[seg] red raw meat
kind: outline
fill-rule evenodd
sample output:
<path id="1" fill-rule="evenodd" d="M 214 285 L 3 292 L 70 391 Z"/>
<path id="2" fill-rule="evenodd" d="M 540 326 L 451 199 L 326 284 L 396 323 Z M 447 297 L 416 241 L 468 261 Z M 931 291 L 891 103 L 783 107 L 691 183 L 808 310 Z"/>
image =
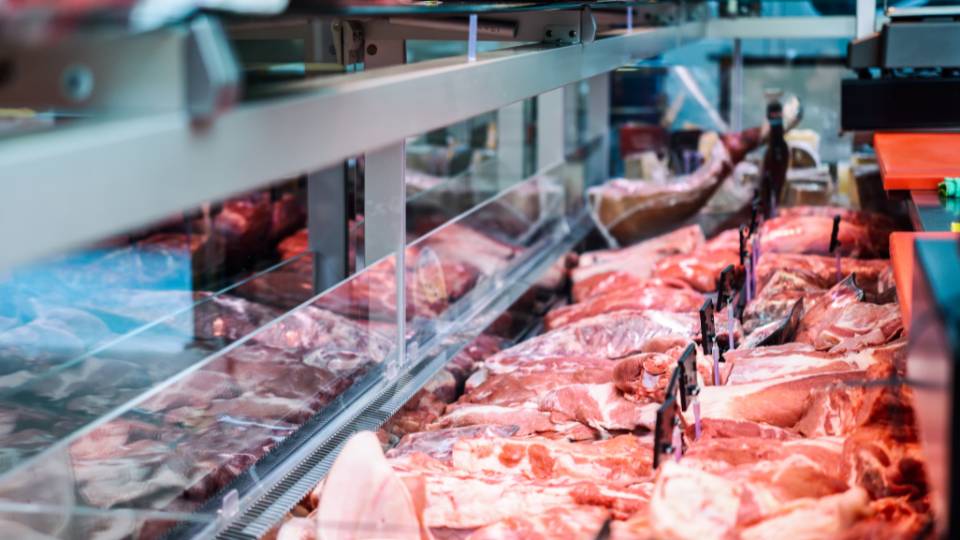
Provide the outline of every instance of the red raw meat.
<path id="1" fill-rule="evenodd" d="M 213 400 L 235 398 L 241 394 L 241 389 L 233 378 L 229 375 L 212 370 L 198 370 L 187 375 L 178 382 L 164 389 L 158 394 L 141 403 L 141 407 L 147 410 L 159 412 L 185 407 L 204 408 Z"/>
<path id="2" fill-rule="evenodd" d="M 458 441 L 479 438 L 488 439 L 513 436 L 518 431 L 516 427 L 497 425 L 476 425 L 466 427 L 411 433 L 403 437 L 398 444 L 387 452 L 387 457 L 394 460 L 399 461 L 416 453 L 426 455 L 433 459 L 449 464 L 452 457 L 453 447 Z"/>
<path id="3" fill-rule="evenodd" d="M 615 311 L 652 309 L 664 311 L 689 312 L 698 310 L 703 303 L 703 296 L 691 290 L 653 286 L 629 287 L 628 288 L 594 297 L 580 303 L 557 308 L 547 313 L 543 324 L 548 331 L 583 319 Z"/>
<path id="4" fill-rule="evenodd" d="M 519 362 L 523 359 L 568 356 L 592 356 L 616 359 L 638 353 L 662 350 L 664 339 L 673 345 L 678 338 L 689 340 L 698 339 L 700 328 L 699 315 L 694 313 L 674 313 L 652 310 L 639 311 L 622 311 L 585 319 L 528 340 L 501 352 L 488 359 L 488 363 L 499 364 Z M 726 338 L 726 319 L 723 311 L 718 318 L 717 328 L 722 340 Z M 734 325 L 735 341 L 743 337 L 738 320 Z"/>
<path id="5" fill-rule="evenodd" d="M 539 438 L 523 438 L 482 437 L 462 439 L 453 444 L 451 455 L 451 465 L 458 471 L 483 475 L 495 474 L 506 475 L 516 475 L 529 480 L 544 480 L 561 477 L 589 480 L 596 479 L 617 484 L 628 485 L 650 478 L 652 471 L 652 454 L 649 450 L 653 439 L 629 435 L 620 435 L 611 439 L 577 443 Z"/>
<path id="6" fill-rule="evenodd" d="M 654 427 L 658 403 L 652 402 L 641 404 L 624 398 L 612 383 L 596 384 L 583 383 L 563 386 L 546 394 L 540 398 L 538 406 L 541 411 L 549 412 L 551 420 L 555 422 L 574 421 L 592 428 L 602 434 L 609 431 L 622 430 L 631 431 L 641 428 L 651 431 Z"/>
<path id="7" fill-rule="evenodd" d="M 705 242 L 701 228 L 695 224 L 667 234 L 650 239 L 622 249 L 604 250 L 585 253 L 580 256 L 578 265 L 571 273 L 574 289 L 574 299 L 582 299 L 591 295 L 590 289 L 594 288 L 596 283 L 602 282 L 610 274 L 624 274 L 642 280 L 652 277 L 653 267 L 660 259 L 671 255 L 691 253 Z M 585 283 L 588 279 L 593 284 Z"/>
<path id="8" fill-rule="evenodd" d="M 583 302 L 598 296 L 614 293 L 628 289 L 640 289 L 651 287 L 693 291 L 687 282 L 678 279 L 654 278 L 641 278 L 624 271 L 609 271 L 574 283 L 572 290 L 572 298 L 574 302 Z"/>
<path id="9" fill-rule="evenodd" d="M 835 319 L 839 317 L 845 307 L 860 302 L 863 297 L 863 291 L 857 287 L 851 275 L 814 301 L 807 305 L 795 340 L 800 343 L 807 343 L 812 344 L 819 334 L 831 325 Z"/>
<path id="10" fill-rule="evenodd" d="M 594 540 L 610 513 L 602 508 L 586 506 L 565 506 L 551 508 L 540 514 L 510 517 L 490 525 L 478 529 L 465 538 L 467 540 L 546 540 L 551 539 Z"/>
<path id="11" fill-rule="evenodd" d="M 794 217 L 778 217 L 765 221 L 760 228 L 761 253 L 783 253 L 828 255 L 833 223 L 832 218 L 824 216 L 796 216 Z M 889 250 L 889 229 L 877 230 L 864 225 L 841 221 L 838 239 L 841 256 L 860 258 L 887 257 Z"/>
<path id="12" fill-rule="evenodd" d="M 774 253 L 772 254 L 763 254 L 757 266 L 757 278 L 759 293 L 776 273 L 781 270 L 800 276 L 811 286 L 827 289 L 837 284 L 835 257 L 823 256 Z M 841 274 L 844 279 L 855 272 L 857 285 L 866 291 L 877 294 L 896 287 L 892 280 L 892 268 L 888 259 L 863 260 L 845 257 L 841 259 Z"/>
<path id="13" fill-rule="evenodd" d="M 624 267 L 639 277 L 649 277 L 649 272 L 658 257 L 679 254 L 691 253 L 705 242 L 704 234 L 698 225 L 690 225 L 666 234 L 642 241 L 628 247 L 587 252 L 580 255 L 577 268 L 572 278 L 576 281 L 603 272 L 620 270 Z"/>
<path id="14" fill-rule="evenodd" d="M 225 262 L 229 271 L 234 271 L 249 265 L 252 258 L 263 255 L 271 237 L 273 215 L 269 195 L 262 191 L 245 196 L 229 200 L 224 203 L 222 210 L 213 221 L 214 234 L 223 239 L 225 250 Z"/>
<path id="15" fill-rule="evenodd" d="M 679 279 L 689 284 L 695 289 L 702 292 L 711 292 L 716 290 L 717 282 L 721 272 L 728 266 L 732 265 L 742 273 L 738 251 L 704 251 L 695 253 L 668 257 L 657 263 L 654 269 L 654 275 L 664 279 Z"/>
<path id="16" fill-rule="evenodd" d="M 613 372 L 614 383 L 627 399 L 642 402 L 654 401 L 661 402 L 665 399 L 665 391 L 671 375 L 686 347 L 685 344 L 679 344 L 663 353 L 657 352 L 643 353 L 622 359 L 617 362 Z M 696 364 L 699 376 L 702 380 L 701 384 L 713 384 L 713 372 L 712 361 L 705 358 L 698 348 Z"/>
<path id="17" fill-rule="evenodd" d="M 813 344 L 817 349 L 835 352 L 853 351 L 890 342 L 901 334 L 904 326 L 899 305 L 895 304 L 878 305 L 867 303 L 859 303 L 845 306 L 836 318 L 828 324 L 817 325 L 817 332 L 813 339 Z"/>
<path id="18" fill-rule="evenodd" d="M 791 207 L 782 207 L 778 209 L 778 217 L 787 218 L 816 216 L 832 218 L 838 214 L 842 220 L 851 223 L 864 226 L 881 231 L 885 230 L 892 231 L 895 227 L 894 221 L 885 215 L 871 212 L 831 206 L 795 206 Z"/>
<path id="19" fill-rule="evenodd" d="M 285 192 L 278 199 L 272 202 L 271 215 L 270 238 L 274 241 L 278 241 L 292 235 L 302 227 L 306 220 L 306 208 L 301 196 L 290 192 Z M 298 253 L 306 252 L 306 241 L 302 248 Z"/>
<path id="20" fill-rule="evenodd" d="M 725 358 L 733 367 L 726 381 L 727 385 L 745 384 L 784 377 L 822 373 L 853 371 L 864 371 L 877 362 L 889 362 L 889 352 L 882 349 L 865 349 L 850 353 L 832 353 L 818 351 L 806 344 L 792 343 L 785 345 L 765 347 L 754 349 L 740 349 L 726 353 Z"/>
<path id="21" fill-rule="evenodd" d="M 702 418 L 708 419 L 742 420 L 767 424 L 779 427 L 790 428 L 798 423 L 809 407 L 808 396 L 811 391 L 837 382 L 863 380 L 865 376 L 865 371 L 846 371 L 781 378 L 746 384 L 729 386 L 725 385 L 702 387 L 700 395 Z M 692 411 L 684 413 L 687 423 L 693 423 Z"/>

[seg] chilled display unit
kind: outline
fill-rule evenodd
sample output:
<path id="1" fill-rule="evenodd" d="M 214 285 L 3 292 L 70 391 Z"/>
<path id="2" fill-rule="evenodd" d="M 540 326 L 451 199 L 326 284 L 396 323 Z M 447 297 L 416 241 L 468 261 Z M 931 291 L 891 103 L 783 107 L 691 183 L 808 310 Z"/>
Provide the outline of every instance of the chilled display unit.
<path id="1" fill-rule="evenodd" d="M 735 39 L 733 87 L 743 93 L 742 39 L 855 38 L 856 16 L 799 16 L 787 8 L 705 3 L 562 2 L 542 3 L 265 2 L 159 11 L 150 2 L 130 1 L 96 7 L 12 7 L 0 14 L 0 34 L 14 68 L 0 82 L 4 137 L 0 142 L 0 454 L 0 538 L 420 539 L 773 537 L 930 537 L 950 535 L 953 388 L 951 363 L 959 349 L 939 250 L 957 249 L 956 237 L 925 240 L 904 256 L 905 234 L 929 232 L 918 202 L 924 194 L 884 192 L 874 158 L 859 156 L 867 178 L 821 168 L 814 135 L 795 132 L 810 107 L 786 88 L 734 109 L 738 119 L 715 129 L 609 123 L 631 114 L 612 71 L 648 59 L 662 77 L 664 56 L 704 39 Z M 680 69 L 684 91 L 702 106 L 696 79 Z M 760 110 L 755 126 L 742 126 L 744 106 Z M 681 104 L 659 111 L 673 119 Z"/>

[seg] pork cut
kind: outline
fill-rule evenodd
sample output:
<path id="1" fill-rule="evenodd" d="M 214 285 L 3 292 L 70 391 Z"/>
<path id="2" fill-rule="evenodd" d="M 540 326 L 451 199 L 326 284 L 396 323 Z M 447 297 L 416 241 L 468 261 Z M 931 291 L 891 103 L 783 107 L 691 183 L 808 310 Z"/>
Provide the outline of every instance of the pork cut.
<path id="1" fill-rule="evenodd" d="M 527 438 L 478 437 L 462 439 L 454 443 L 451 454 L 451 464 L 456 470 L 481 474 L 515 475 L 531 480 L 564 477 L 588 480 L 593 479 L 626 485 L 649 479 L 652 471 L 652 455 L 649 451 L 652 441 L 651 437 L 642 438 L 631 435 L 621 435 L 607 440 L 574 443 L 535 437 Z"/>
<path id="2" fill-rule="evenodd" d="M 609 516 L 609 512 L 602 508 L 586 506 L 566 506 L 550 508 L 541 514 L 511 517 L 476 530 L 466 537 L 466 540 L 546 540 L 550 539 L 593 540 Z"/>
<path id="3" fill-rule="evenodd" d="M 850 305 L 858 303 L 863 299 L 863 291 L 857 286 L 853 276 L 849 276 L 825 293 L 821 295 L 805 306 L 805 311 L 801 320 L 795 340 L 800 343 L 812 343 L 823 329 L 828 328 L 840 315 L 843 309 Z"/>
<path id="4" fill-rule="evenodd" d="M 737 251 L 725 250 L 704 250 L 689 254 L 668 257 L 658 262 L 654 269 L 654 276 L 666 279 L 678 279 L 687 283 L 696 290 L 704 293 L 715 291 L 720 273 L 728 266 L 732 265 L 736 267 L 739 263 L 739 255 Z"/>
<path id="5" fill-rule="evenodd" d="M 834 353 L 818 351 L 810 345 L 798 343 L 792 343 L 784 345 L 764 347 L 756 349 L 740 349 L 724 354 L 727 362 L 732 364 L 732 369 L 726 381 L 728 385 L 745 384 L 791 376 L 848 371 L 865 371 L 873 365 L 880 362 L 889 362 L 891 357 L 896 353 L 892 348 L 862 349 L 858 351 Z"/>
<path id="6" fill-rule="evenodd" d="M 567 356 L 593 356 L 614 359 L 622 358 L 636 353 L 661 350 L 664 339 L 674 344 L 677 339 L 695 340 L 699 338 L 700 326 L 699 315 L 695 313 L 674 313 L 652 310 L 638 311 L 622 311 L 585 319 L 528 340 L 501 352 L 488 359 L 487 364 L 502 364 L 525 361 L 521 359 Z M 727 337 L 725 309 L 718 318 L 717 327 L 720 339 Z M 735 341 L 742 337 L 741 328 L 737 320 L 734 325 Z"/>
<path id="7" fill-rule="evenodd" d="M 827 290 L 838 283 L 836 271 L 836 261 L 834 257 L 811 255 L 802 255 L 786 253 L 762 253 L 756 271 L 759 294 L 777 271 L 784 270 L 803 277 L 809 284 Z M 858 259 L 841 257 L 841 279 L 855 273 L 857 277 L 857 285 L 866 291 L 877 294 L 889 289 L 896 289 L 893 282 L 890 261 L 886 259 Z"/>
<path id="8" fill-rule="evenodd" d="M 698 225 L 690 225 L 666 234 L 642 241 L 625 248 L 602 250 L 583 253 L 579 258 L 578 266 L 573 271 L 571 276 L 574 284 L 591 277 L 608 272 L 625 271 L 636 277 L 643 279 L 651 277 L 653 266 L 659 259 L 670 255 L 691 253 L 706 241 L 702 231 Z"/>
<path id="9" fill-rule="evenodd" d="M 703 303 L 704 297 L 695 291 L 670 287 L 642 286 L 636 287 L 627 287 L 618 291 L 595 296 L 579 303 L 553 309 L 545 316 L 544 325 L 547 330 L 552 330 L 584 319 L 603 314 L 618 311 L 641 310 L 650 309 L 673 312 L 692 312 L 698 310 Z"/>
<path id="10" fill-rule="evenodd" d="M 761 247 L 762 253 L 782 253 L 828 255 L 833 224 L 833 218 L 825 216 L 790 216 L 773 218 L 764 222 L 760 229 Z M 845 257 L 865 258 L 886 257 L 889 253 L 889 230 L 877 231 L 866 225 L 841 221 L 838 236 L 840 254 Z"/>

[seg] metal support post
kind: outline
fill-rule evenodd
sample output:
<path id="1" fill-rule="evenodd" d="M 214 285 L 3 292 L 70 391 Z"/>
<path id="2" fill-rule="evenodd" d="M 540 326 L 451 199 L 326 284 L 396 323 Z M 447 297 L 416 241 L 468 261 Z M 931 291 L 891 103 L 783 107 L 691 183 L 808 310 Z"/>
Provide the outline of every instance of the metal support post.
<path id="1" fill-rule="evenodd" d="M 308 247 L 313 256 L 314 270 L 314 292 L 318 293 L 347 278 L 349 266 L 348 255 L 348 217 L 346 213 L 348 192 L 345 172 L 342 164 L 309 175 L 307 181 Z"/>
<path id="2" fill-rule="evenodd" d="M 507 186 L 523 177 L 524 163 L 524 101 L 519 101 L 497 110 L 497 151 L 498 163 L 496 184 L 498 189 Z"/>
<path id="3" fill-rule="evenodd" d="M 856 39 L 860 39 L 872 34 L 876 31 L 876 0 L 857 0 L 856 9 Z"/>
<path id="4" fill-rule="evenodd" d="M 402 140 L 371 152 L 367 152 L 365 160 L 364 205 L 365 258 L 368 266 L 387 256 L 394 255 L 395 264 L 397 351 L 397 363 L 388 367 L 388 376 L 396 376 L 398 368 L 406 362 L 406 341 L 405 254 L 406 238 L 405 141 Z M 401 40 L 384 40 L 366 42 L 364 61 L 365 69 L 371 69 L 404 63 L 406 57 L 405 42 Z"/>
<path id="5" fill-rule="evenodd" d="M 744 86 L 743 79 L 743 67 L 742 40 L 736 37 L 733 42 L 733 54 L 732 71 L 730 80 L 731 84 L 731 106 L 729 122 L 730 127 L 733 132 L 738 132 L 742 131 Z"/>
<path id="6" fill-rule="evenodd" d="M 564 160 L 565 110 L 565 86 L 555 90 L 539 95 L 537 99 L 537 171 L 541 171 L 559 164 Z"/>
<path id="7" fill-rule="evenodd" d="M 597 138 L 601 138 L 600 150 L 590 155 L 587 161 L 586 181 L 589 186 L 604 181 L 609 178 L 610 144 L 609 138 L 610 120 L 610 73 L 604 73 L 588 79 L 587 114 L 587 140 L 592 141 Z"/>

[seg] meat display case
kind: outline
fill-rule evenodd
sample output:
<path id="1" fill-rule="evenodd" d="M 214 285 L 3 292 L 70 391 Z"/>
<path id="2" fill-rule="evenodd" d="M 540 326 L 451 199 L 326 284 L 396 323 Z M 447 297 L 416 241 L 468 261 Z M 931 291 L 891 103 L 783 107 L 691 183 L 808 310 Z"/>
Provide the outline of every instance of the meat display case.
<path id="1" fill-rule="evenodd" d="M 556 269 L 593 226 L 582 194 L 607 176 L 609 71 L 702 38 L 777 36 L 801 28 L 817 37 L 850 36 L 853 17 L 806 20 L 714 20 L 701 4 L 606 2 L 450 4 L 431 12 L 425 6 L 294 2 L 284 18 L 261 20 L 206 13 L 132 33 L 94 28 L 40 43 L 11 38 L 13 65 L 43 66 L 0 84 L 3 104 L 58 110 L 54 125 L 7 136 L 0 144 L 0 271 L 5 272 L 0 303 L 4 459 L 0 461 L 0 528 L 17 536 L 82 538 L 169 537 L 257 538 L 265 534 L 321 480 L 349 434 L 379 427 L 461 350 L 491 327 L 510 327 L 506 335 L 523 331 L 558 287 Z M 495 111 L 499 143 L 489 167 L 412 192 L 406 165 L 406 138 Z M 300 63 L 338 65 L 333 75 L 247 86 L 241 99 L 243 64 L 229 51 L 270 39 L 302 43 Z M 522 41 L 528 44 L 405 65 L 405 40 L 469 40 L 469 15 L 478 13 L 479 40 Z M 535 159 L 516 153 L 522 101 L 536 100 Z M 579 105 L 587 124 L 573 137 L 566 132 Z M 562 42 L 545 37 L 558 28 L 573 34 Z M 133 69 L 150 52 L 152 70 Z M 242 224 L 232 237 L 230 215 Z M 362 185 L 350 177 L 362 165 Z"/>

